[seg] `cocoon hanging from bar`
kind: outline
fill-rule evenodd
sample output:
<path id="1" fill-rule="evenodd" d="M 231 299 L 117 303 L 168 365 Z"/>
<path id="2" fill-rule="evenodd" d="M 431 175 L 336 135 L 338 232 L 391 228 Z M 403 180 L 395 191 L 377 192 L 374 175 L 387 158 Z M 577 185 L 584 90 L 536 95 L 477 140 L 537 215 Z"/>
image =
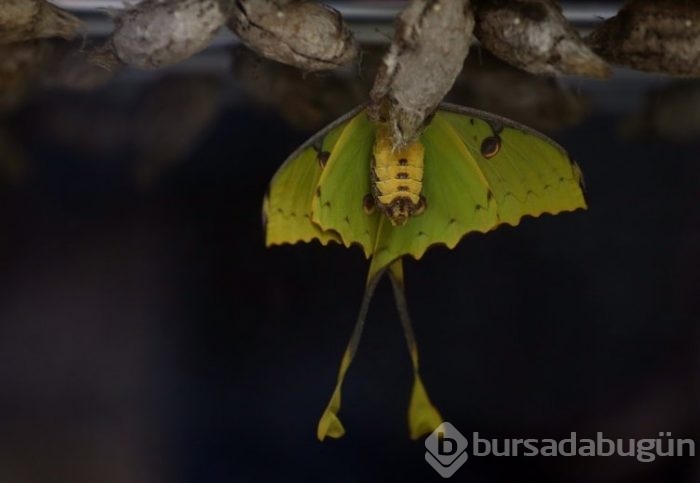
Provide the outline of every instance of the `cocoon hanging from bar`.
<path id="1" fill-rule="evenodd" d="M 85 30 L 82 22 L 75 16 L 58 8 L 45 0 L 0 0 L 0 43 L 7 43 L 24 41 L 36 39 L 57 37 L 69 40 L 78 36 Z"/>
<path id="2" fill-rule="evenodd" d="M 264 57 L 308 71 L 329 70 L 348 64 L 356 59 L 359 52 L 358 43 L 339 12 L 325 5 L 310 1 L 268 0 L 241 0 L 236 2 L 228 26 L 241 40 L 248 47 Z"/>
<path id="3" fill-rule="evenodd" d="M 700 4 L 694 1 L 648 0 L 634 0 L 625 4 L 618 14 L 604 22 L 587 38 L 588 44 L 602 57 L 613 63 L 643 71 L 667 74 L 684 77 L 700 77 Z"/>
<path id="4" fill-rule="evenodd" d="M 474 4 L 476 21 L 475 34 L 483 46 L 496 56 L 514 66 L 534 74 L 549 75 L 578 75 L 599 78 L 610 77 L 610 67 L 583 42 L 575 28 L 571 26 L 562 13 L 560 5 L 553 0 L 520 0 L 500 1 L 476 0 Z"/>
<path id="5" fill-rule="evenodd" d="M 155 69 L 181 62 L 205 49 L 227 20 L 231 4 L 230 0 L 146 0 L 120 13 L 115 19 L 115 29 L 106 46 L 102 63 L 108 65 L 114 62 L 120 62 L 141 69 Z M 110 53 L 115 59 L 109 59 Z"/>
<path id="6" fill-rule="evenodd" d="M 395 149 L 401 149 L 419 137 L 427 121 L 454 83 L 462 68 L 472 42 L 473 14 L 468 0 L 414 0 L 400 13 L 396 21 L 395 35 L 389 50 L 380 65 L 371 94 L 372 104 L 368 113 L 375 122 L 388 123 Z"/>

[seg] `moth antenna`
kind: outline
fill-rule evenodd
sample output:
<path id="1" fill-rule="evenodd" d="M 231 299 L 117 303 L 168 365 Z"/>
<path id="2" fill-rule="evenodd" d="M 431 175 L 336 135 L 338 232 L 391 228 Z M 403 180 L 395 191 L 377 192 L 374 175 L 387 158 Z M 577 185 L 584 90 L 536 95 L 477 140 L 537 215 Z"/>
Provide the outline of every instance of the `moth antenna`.
<path id="1" fill-rule="evenodd" d="M 391 43 L 392 39 L 393 41 L 393 36 L 389 34 L 384 31 L 382 31 L 379 27 L 375 27 L 374 29 L 375 33 L 383 37 L 384 37 L 385 40 Z"/>

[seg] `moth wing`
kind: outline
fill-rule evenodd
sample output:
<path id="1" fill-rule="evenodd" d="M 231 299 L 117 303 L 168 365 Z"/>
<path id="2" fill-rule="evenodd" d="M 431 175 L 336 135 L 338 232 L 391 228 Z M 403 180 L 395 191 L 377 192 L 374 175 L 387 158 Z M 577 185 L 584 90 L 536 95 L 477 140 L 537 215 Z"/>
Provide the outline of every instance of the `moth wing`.
<path id="1" fill-rule="evenodd" d="M 336 232 L 344 245 L 348 247 L 353 244 L 359 244 L 368 258 L 373 252 L 380 216 L 378 212 L 368 214 L 364 207 L 364 199 L 371 191 L 370 173 L 372 150 L 375 137 L 375 126 L 368 118 L 364 109 L 351 118 L 339 136 L 332 150 L 325 168 L 319 179 L 312 203 L 313 220 L 322 230 Z"/>
<path id="2" fill-rule="evenodd" d="M 562 147 L 541 133 L 504 118 L 479 111 L 450 105 L 441 114 L 453 127 L 473 156 L 487 180 L 498 211 L 498 222 L 516 226 L 524 216 L 538 217 L 543 214 L 553 214 L 587 208 L 581 170 Z M 484 140 L 498 138 L 500 146 L 495 155 L 485 155 L 482 148 Z"/>
<path id="3" fill-rule="evenodd" d="M 342 117 L 313 136 L 292 154 L 287 159 L 278 170 L 271 181 L 263 203 L 263 216 L 267 246 L 301 242 L 309 242 L 317 238 L 323 246 L 332 241 L 341 243 L 341 239 L 335 231 L 323 229 L 313 222 L 312 203 L 324 169 L 321 161 L 332 152 L 338 139 L 347 126 L 351 117 L 358 112 L 354 111 Z"/>
<path id="4" fill-rule="evenodd" d="M 580 170 L 561 147 L 542 134 L 509 120 L 480 111 L 447 104 L 443 104 L 423 133 L 421 139 L 425 148 L 423 191 L 428 207 L 422 215 L 411 218 L 404 226 L 394 227 L 385 219 L 380 220 L 370 274 L 375 273 L 401 256 L 410 255 L 419 260 L 431 245 L 443 244 L 452 249 L 466 235 L 472 232 L 487 232 L 502 224 L 517 225 L 524 216 L 537 217 L 544 213 L 554 214 L 586 207 Z M 487 138 L 492 138 L 490 148 L 484 153 L 482 147 Z"/>

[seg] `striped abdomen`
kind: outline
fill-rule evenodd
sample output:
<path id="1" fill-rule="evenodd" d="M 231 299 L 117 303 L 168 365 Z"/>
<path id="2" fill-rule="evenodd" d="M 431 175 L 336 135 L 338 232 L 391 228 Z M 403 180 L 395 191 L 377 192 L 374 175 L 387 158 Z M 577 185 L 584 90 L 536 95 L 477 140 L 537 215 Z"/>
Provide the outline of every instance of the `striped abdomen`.
<path id="1" fill-rule="evenodd" d="M 425 198 L 421 195 L 424 166 L 424 149 L 422 144 L 418 141 L 400 151 L 393 151 L 390 136 L 382 129 L 378 129 L 373 149 L 371 172 L 372 196 L 377 207 L 383 211 L 393 225 L 403 225 L 410 217 L 421 214 L 426 206 Z"/>

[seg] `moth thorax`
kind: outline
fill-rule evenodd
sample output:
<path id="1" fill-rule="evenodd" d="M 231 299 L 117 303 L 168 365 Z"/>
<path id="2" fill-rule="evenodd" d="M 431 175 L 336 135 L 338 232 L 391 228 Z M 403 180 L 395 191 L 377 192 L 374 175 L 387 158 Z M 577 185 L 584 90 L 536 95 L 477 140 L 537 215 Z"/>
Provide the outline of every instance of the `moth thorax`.
<path id="1" fill-rule="evenodd" d="M 394 150 L 388 129 L 380 127 L 377 131 L 373 150 L 371 174 L 372 178 L 372 194 L 377 207 L 387 216 L 393 225 L 398 226 L 405 224 L 411 216 L 417 216 L 425 210 L 426 204 L 425 199 L 422 195 L 422 186 L 424 167 L 424 147 L 418 140 L 401 150 Z"/>

